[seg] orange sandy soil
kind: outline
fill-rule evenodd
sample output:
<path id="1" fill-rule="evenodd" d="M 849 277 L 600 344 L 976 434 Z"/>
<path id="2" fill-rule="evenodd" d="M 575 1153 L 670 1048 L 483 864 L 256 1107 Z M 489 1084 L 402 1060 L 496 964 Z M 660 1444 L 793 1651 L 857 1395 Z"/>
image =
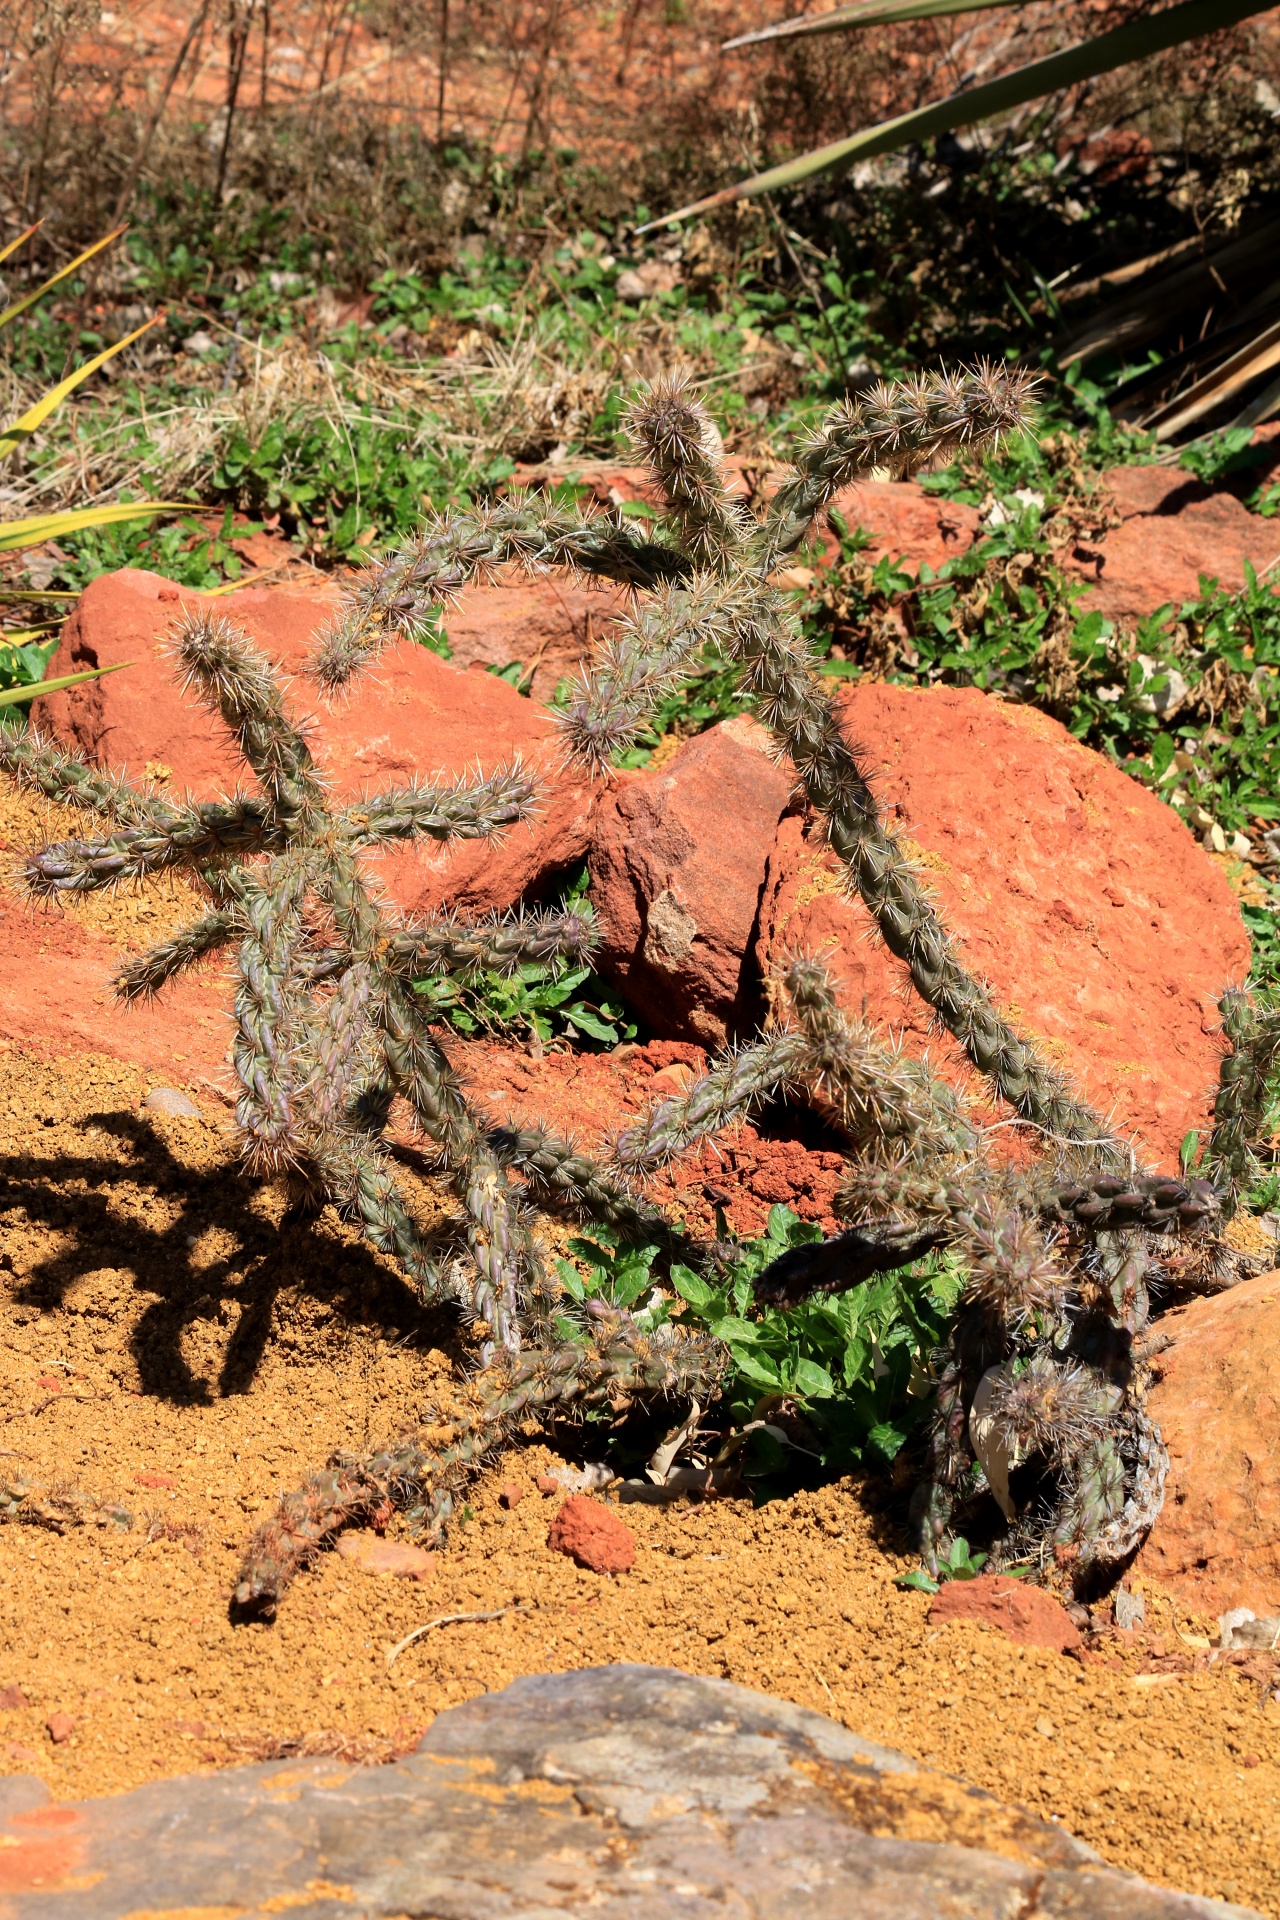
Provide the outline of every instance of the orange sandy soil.
<path id="1" fill-rule="evenodd" d="M 277 1624 L 231 1625 L 227 1608 L 243 1541 L 271 1500 L 338 1446 L 359 1448 L 399 1432 L 470 1363 L 453 1315 L 420 1307 L 399 1278 L 332 1215 L 281 1231 L 283 1193 L 240 1173 L 214 1063 L 226 1040 L 213 981 L 191 984 L 149 1031 L 143 1066 L 100 1049 L 129 1049 L 99 978 L 116 947 L 137 947 L 190 917 L 193 901 L 180 884 L 142 896 L 92 896 L 55 920 L 33 919 L 12 895 L 0 902 L 9 999 L 21 1000 L 33 1029 L 61 1035 L 55 1058 L 24 1044 L 24 1023 L 6 1016 L 0 1048 L 0 1344 L 0 1477 L 127 1506 L 133 1527 L 0 1525 L 0 1772 L 36 1773 L 65 1798 L 117 1792 L 154 1777 L 310 1749 L 377 1761 L 412 1746 L 437 1711 L 526 1673 L 625 1659 L 677 1665 L 773 1692 L 1062 1821 L 1114 1862 L 1175 1886 L 1248 1902 L 1280 1920 L 1280 1705 L 1262 1705 L 1257 1665 L 1212 1664 L 1179 1636 L 1211 1632 L 1148 1586 L 1149 1633 L 1106 1640 L 1079 1659 L 1018 1647 L 976 1624 L 930 1627 L 925 1597 L 897 1590 L 905 1489 L 845 1482 L 754 1511 L 748 1499 L 620 1508 L 640 1544 L 635 1570 L 615 1580 L 580 1570 L 545 1545 L 555 1507 L 533 1484 L 558 1457 L 540 1442 L 514 1449 L 479 1483 L 426 1583 L 373 1576 L 329 1552 L 287 1594 Z M 9 793 L 0 800 L 0 840 L 13 848 L 74 827 L 75 818 Z M 477 1093 L 495 1102 L 538 1069 L 472 1054 Z M 200 1119 L 156 1118 L 141 1103 L 157 1083 L 185 1088 L 201 1108 Z M 387 1651 L 415 1626 L 444 1614 L 502 1609 L 501 1619 L 435 1628 L 387 1665 Z M 407 1176 L 424 1223 L 444 1222 L 450 1204 L 431 1182 Z M 99 1003 L 38 1025 L 40 990 Z M 582 1062 L 583 1124 L 594 1131 L 603 1088 Z M 637 1062 L 621 1071 L 619 1109 L 645 1103 Z M 748 1232 L 774 1193 L 753 1194 L 747 1172 L 739 1202 Z M 511 1480 L 526 1491 L 510 1512 L 497 1494 Z M 669 1194 L 696 1221 L 700 1193 Z M 47 1723 L 61 1714 L 75 1725 L 56 1742 Z"/>
<path id="2" fill-rule="evenodd" d="M 0 1691 L 17 1686 L 28 1704 L 0 1709 L 0 1771 L 39 1774 L 60 1797 L 107 1794 L 158 1776 L 308 1748 L 378 1759 L 411 1745 L 437 1711 L 525 1673 L 625 1659 L 674 1664 L 780 1694 L 1062 1821 L 1115 1862 L 1176 1886 L 1237 1899 L 1280 1917 L 1280 1706 L 1260 1707 L 1257 1679 L 1189 1655 L 1178 1632 L 1206 1631 L 1149 1590 L 1150 1637 L 1121 1636 L 1080 1660 L 1016 1646 L 977 1625 L 928 1626 L 926 1599 L 891 1585 L 903 1567 L 899 1493 L 845 1482 L 755 1511 L 747 1500 L 620 1509 L 640 1543 L 635 1571 L 614 1580 L 579 1570 L 545 1546 L 556 1501 L 533 1488 L 554 1457 L 542 1443 L 514 1450 L 480 1482 L 426 1584 L 371 1576 L 330 1552 L 296 1583 L 274 1624 L 230 1625 L 227 1606 L 242 1541 L 269 1500 L 337 1445 L 360 1446 L 406 1424 L 464 1358 L 450 1315 L 420 1309 L 399 1280 L 332 1217 L 279 1233 L 282 1195 L 239 1174 L 223 1107 L 197 1086 L 201 1119 L 156 1119 L 139 1107 L 156 1075 L 98 1055 L 45 1062 L 12 1047 L 0 1057 L 0 1109 L 7 1121 L 0 1217 L 0 1339 L 9 1358 L 0 1404 L 0 1474 L 124 1503 L 134 1528 L 0 1526 Z M 506 1607 L 502 1619 L 436 1628 L 387 1665 L 387 1651 L 411 1628 L 438 1615 Z M 57 1713 L 75 1719 L 71 1736 L 55 1744 L 46 1724 Z M 527 1490 L 511 1512 L 496 1497 L 509 1480 Z M 444 1207 L 426 1183 L 416 1193 L 426 1218 Z"/>

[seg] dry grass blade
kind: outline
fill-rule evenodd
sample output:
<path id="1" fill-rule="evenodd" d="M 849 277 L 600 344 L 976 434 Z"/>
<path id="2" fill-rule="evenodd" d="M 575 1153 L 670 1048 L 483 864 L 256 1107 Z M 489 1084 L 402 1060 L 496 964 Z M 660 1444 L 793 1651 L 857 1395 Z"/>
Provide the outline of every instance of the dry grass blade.
<path id="1" fill-rule="evenodd" d="M 404 1650 L 433 1629 L 453 1624 L 490 1621 L 503 1617 L 509 1613 L 531 1610 L 531 1602 L 485 1611 L 471 1611 L 440 1616 L 417 1627 L 404 1636 L 387 1654 L 386 1663 L 389 1669 Z"/>

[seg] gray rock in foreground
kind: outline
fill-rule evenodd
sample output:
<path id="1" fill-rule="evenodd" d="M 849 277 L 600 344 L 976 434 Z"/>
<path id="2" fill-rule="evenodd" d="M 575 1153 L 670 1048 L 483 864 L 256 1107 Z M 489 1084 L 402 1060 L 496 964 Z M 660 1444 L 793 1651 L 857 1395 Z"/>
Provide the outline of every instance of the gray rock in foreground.
<path id="1" fill-rule="evenodd" d="M 384 1767 L 352 1767 L 326 1759 L 253 1766 L 159 1782 L 122 1796 L 52 1807 L 37 1781 L 0 1780 L 0 1907 L 7 1920 L 125 1920 L 128 1915 L 211 1911 L 252 1920 L 287 1911 L 290 1920 L 542 1920 L 586 1911 L 602 1920 L 1082 1920 L 1240 1920 L 1247 1910 L 1164 1890 L 1111 1870 L 1066 1832 L 861 1739 L 826 1718 L 736 1686 L 654 1667 L 623 1665 L 527 1679 L 439 1716 L 414 1756 Z M 937 1839 L 888 1837 L 908 1825 Z"/>

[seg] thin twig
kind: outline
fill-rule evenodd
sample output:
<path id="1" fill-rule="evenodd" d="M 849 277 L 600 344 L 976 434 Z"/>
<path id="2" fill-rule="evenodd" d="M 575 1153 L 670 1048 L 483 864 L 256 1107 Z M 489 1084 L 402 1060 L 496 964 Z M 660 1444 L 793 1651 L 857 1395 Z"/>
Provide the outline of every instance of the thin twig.
<path id="1" fill-rule="evenodd" d="M 400 1640 L 387 1654 L 387 1667 L 391 1667 L 401 1652 L 432 1629 L 458 1623 L 491 1621 L 512 1612 L 532 1610 L 532 1603 L 522 1603 L 494 1610 L 463 1612 L 438 1617 L 414 1629 Z"/>

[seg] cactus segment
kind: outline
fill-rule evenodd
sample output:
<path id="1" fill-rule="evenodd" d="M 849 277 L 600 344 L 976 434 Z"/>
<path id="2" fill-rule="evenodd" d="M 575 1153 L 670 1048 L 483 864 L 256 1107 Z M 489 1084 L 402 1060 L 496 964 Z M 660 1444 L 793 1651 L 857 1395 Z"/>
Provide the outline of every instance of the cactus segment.
<path id="1" fill-rule="evenodd" d="M 535 497 L 514 494 L 497 505 L 447 517 L 433 516 L 414 539 L 370 564 L 365 576 L 348 591 L 338 616 L 322 634 L 309 668 L 322 688 L 334 693 L 399 637 L 426 638 L 437 610 L 473 581 L 491 580 L 498 568 L 513 562 L 528 570 L 555 566 L 645 589 L 681 576 L 688 567 L 682 554 L 639 537 L 627 523 L 602 512 L 576 512 Z"/>
<path id="2" fill-rule="evenodd" d="M 296 1492 L 285 1495 L 248 1544 L 234 1595 L 238 1607 L 273 1612 L 287 1586 L 335 1532 L 360 1520 L 401 1509 L 416 1532 L 434 1541 L 445 1530 L 459 1489 L 522 1424 L 556 1408 L 610 1405 L 620 1409 L 634 1395 L 709 1398 L 724 1361 L 711 1340 L 666 1327 L 663 1338 L 642 1334 L 628 1315 L 603 1308 L 577 1338 L 515 1356 L 502 1353 L 472 1382 L 470 1410 L 449 1424 L 445 1443 L 437 1449 L 420 1434 L 362 1458 L 338 1457 Z"/>

